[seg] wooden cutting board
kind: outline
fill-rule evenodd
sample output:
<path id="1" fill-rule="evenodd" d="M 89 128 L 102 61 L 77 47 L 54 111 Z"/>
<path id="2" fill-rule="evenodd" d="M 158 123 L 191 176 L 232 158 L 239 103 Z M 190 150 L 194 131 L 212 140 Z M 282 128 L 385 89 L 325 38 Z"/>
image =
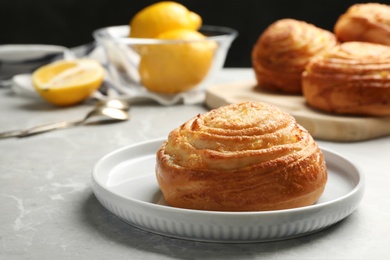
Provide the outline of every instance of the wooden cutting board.
<path id="1" fill-rule="evenodd" d="M 361 141 L 375 138 L 390 135 L 390 117 L 359 117 L 334 115 L 317 111 L 308 107 L 303 96 L 295 95 L 286 95 L 270 92 L 256 88 L 256 80 L 248 81 L 223 84 L 210 86 L 206 91 L 206 98 L 205 102 L 208 107 L 213 109 L 225 105 L 246 101 L 258 101 L 273 104 L 284 110 L 294 116 L 298 122 L 309 131 L 314 138 L 323 140 L 348 142 L 357 141 Z"/>

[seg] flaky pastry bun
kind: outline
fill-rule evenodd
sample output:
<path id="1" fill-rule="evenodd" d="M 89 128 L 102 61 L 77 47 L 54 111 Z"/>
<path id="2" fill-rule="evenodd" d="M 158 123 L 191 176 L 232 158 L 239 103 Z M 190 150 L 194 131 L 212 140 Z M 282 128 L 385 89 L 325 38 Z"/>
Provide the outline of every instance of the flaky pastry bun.
<path id="1" fill-rule="evenodd" d="M 380 116 L 390 116 L 390 47 L 384 45 L 361 42 L 346 42 L 334 48 L 323 55 L 311 61 L 302 76 L 303 92 L 308 104 L 316 108 L 327 112 L 341 114 Z"/>
<path id="2" fill-rule="evenodd" d="M 223 211 L 260 211 L 286 209 L 311 205 L 316 202 L 323 192 L 327 179 L 327 173 L 325 161 L 321 151 L 309 133 L 297 123 L 292 116 L 271 105 L 253 102 L 246 102 L 222 107 L 210 111 L 202 115 L 198 115 L 171 132 L 167 140 L 160 148 L 157 153 L 156 176 L 161 190 L 168 204 L 175 207 L 200 210 Z"/>
<path id="3" fill-rule="evenodd" d="M 312 57 L 327 49 L 336 45 L 337 41 L 333 33 L 327 31 L 305 22 L 292 19 L 283 19 L 277 21 L 269 26 L 260 36 L 252 50 L 251 58 L 253 67 L 258 83 L 259 87 L 280 92 L 298 94 L 302 93 L 301 86 L 301 75 L 306 65 Z"/>
<path id="4" fill-rule="evenodd" d="M 376 3 L 365 3 L 363 4 L 356 4 L 349 7 L 347 11 L 339 17 L 334 28 L 334 32 L 338 39 L 343 42 L 350 41 L 358 41 L 369 42 L 387 45 L 390 45 L 390 6 L 388 5 Z"/>

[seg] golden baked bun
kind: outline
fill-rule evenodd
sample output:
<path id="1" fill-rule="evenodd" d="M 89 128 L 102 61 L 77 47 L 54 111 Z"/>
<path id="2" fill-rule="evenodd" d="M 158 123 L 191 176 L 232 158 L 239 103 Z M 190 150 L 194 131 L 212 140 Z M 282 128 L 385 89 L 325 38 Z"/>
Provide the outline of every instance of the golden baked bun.
<path id="1" fill-rule="evenodd" d="M 258 82 L 259 87 L 275 91 L 280 91 L 286 93 L 298 94 L 302 93 L 301 86 L 301 75 L 306 65 L 312 57 L 327 49 L 336 45 L 337 41 L 333 33 L 314 26 L 305 22 L 292 19 L 283 19 L 277 21 L 269 26 L 260 36 L 252 51 L 251 55 L 253 68 Z"/>
<path id="2" fill-rule="evenodd" d="M 323 192 L 327 179 L 326 165 L 321 151 L 309 133 L 297 123 L 292 116 L 271 105 L 253 102 L 246 102 L 218 108 L 193 118 L 171 132 L 167 140 L 160 148 L 157 153 L 156 176 L 162 192 L 169 205 L 181 208 L 217 211 L 260 211 L 286 209 L 311 205 L 316 202 Z"/>
<path id="3" fill-rule="evenodd" d="M 303 92 L 308 104 L 316 108 L 330 113 L 360 115 L 379 116 L 390 116 L 390 47 L 384 45 L 360 42 L 347 42 L 333 48 L 323 55 L 311 61 L 302 76 Z"/>
<path id="4" fill-rule="evenodd" d="M 334 32 L 338 39 L 344 42 L 349 41 L 358 41 L 369 42 L 387 45 L 390 45 L 390 6 L 388 5 L 376 3 L 366 3 L 364 4 L 356 4 L 351 6 L 344 14 L 340 16 L 335 25 Z"/>

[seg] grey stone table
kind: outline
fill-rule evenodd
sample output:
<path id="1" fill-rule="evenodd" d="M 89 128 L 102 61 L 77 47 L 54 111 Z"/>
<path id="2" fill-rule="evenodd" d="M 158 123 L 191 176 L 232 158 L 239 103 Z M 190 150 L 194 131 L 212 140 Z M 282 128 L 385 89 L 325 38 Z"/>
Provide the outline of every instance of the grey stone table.
<path id="1" fill-rule="evenodd" d="M 187 241 L 149 233 L 124 223 L 104 208 L 97 200 L 92 191 L 90 183 L 92 166 L 104 155 L 116 149 L 139 142 L 166 136 L 174 128 L 197 114 L 208 110 L 203 105 L 179 105 L 163 107 L 153 103 L 136 105 L 131 108 L 132 119 L 126 122 L 94 126 L 87 126 L 61 130 L 21 139 L 15 138 L 0 140 L 0 259 L 268 259 L 386 259 L 390 243 L 390 137 L 381 138 L 362 142 L 340 143 L 317 141 L 320 145 L 343 155 L 358 165 L 364 171 L 366 182 L 366 189 L 364 197 L 357 210 L 344 220 L 327 229 L 309 236 L 277 242 L 246 244 L 224 244 Z M 81 117 L 91 108 L 91 104 L 59 109 L 30 98 L 26 98 L 13 94 L 10 89 L 0 89 L 0 132 L 41 123 Z M 251 69 L 225 69 L 215 81 L 220 82 L 254 78 Z"/>

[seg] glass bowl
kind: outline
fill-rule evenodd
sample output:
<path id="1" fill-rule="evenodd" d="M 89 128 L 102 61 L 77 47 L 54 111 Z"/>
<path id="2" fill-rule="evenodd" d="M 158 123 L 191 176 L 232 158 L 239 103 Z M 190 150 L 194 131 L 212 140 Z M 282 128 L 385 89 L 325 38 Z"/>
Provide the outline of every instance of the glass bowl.
<path id="1" fill-rule="evenodd" d="M 230 28 L 218 26 L 202 26 L 198 31 L 207 37 L 200 40 L 170 40 L 129 38 L 130 27 L 126 25 L 108 27 L 100 28 L 93 32 L 93 36 L 97 43 L 103 47 L 107 61 L 107 68 L 111 78 L 114 82 L 127 87 L 136 86 L 146 88 L 148 92 L 156 93 L 166 95 L 174 95 L 179 93 L 186 92 L 205 86 L 221 69 L 224 65 L 227 54 L 231 44 L 238 34 L 236 30 Z"/>

